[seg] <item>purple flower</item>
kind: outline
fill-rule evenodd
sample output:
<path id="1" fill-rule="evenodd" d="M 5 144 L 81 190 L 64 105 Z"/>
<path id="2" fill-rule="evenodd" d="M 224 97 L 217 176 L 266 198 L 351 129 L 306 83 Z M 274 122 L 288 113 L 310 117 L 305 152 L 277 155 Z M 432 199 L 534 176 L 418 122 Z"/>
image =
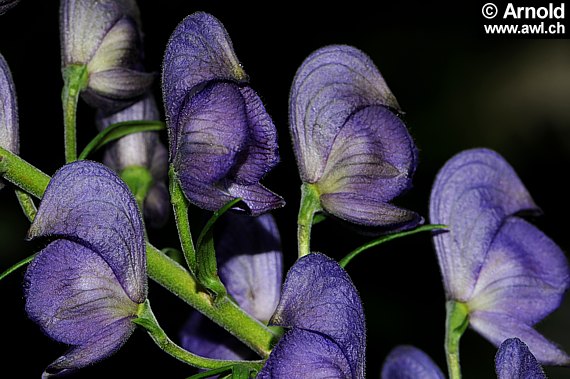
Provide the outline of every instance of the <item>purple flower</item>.
<path id="1" fill-rule="evenodd" d="M 511 338 L 504 341 L 500 346 L 495 358 L 496 373 L 498 379 L 546 379 L 543 369 L 528 348 L 526 344 L 517 338 Z"/>
<path id="2" fill-rule="evenodd" d="M 447 298 L 465 304 L 469 312 L 469 322 L 472 327 L 497 347 L 507 338 L 518 337 L 525 341 L 538 360 L 546 364 L 570 364 L 570 357 L 559 348 L 536 331 L 532 327 L 558 307 L 569 284 L 569 268 L 564 254 L 556 244 L 534 226 L 517 216 L 521 211 L 536 211 L 537 207 L 526 189 L 510 165 L 497 153 L 484 149 L 474 149 L 460 153 L 447 162 L 439 173 L 433 186 L 430 203 L 430 222 L 449 225 L 449 231 L 436 234 L 434 240 Z"/>
<path id="3" fill-rule="evenodd" d="M 344 220 L 367 226 L 398 227 L 410 227 L 420 222 L 421 218 L 415 213 L 388 203 L 411 186 L 411 179 L 417 164 L 417 152 L 413 141 L 404 124 L 393 110 L 400 108 L 378 70 L 369 57 L 354 47 L 338 45 L 321 48 L 310 55 L 298 70 L 291 89 L 289 109 L 290 127 L 296 158 L 302 181 L 313 185 L 319 194 L 322 208 L 327 212 Z"/>
<path id="4" fill-rule="evenodd" d="M 270 214 L 254 217 L 237 214 L 225 214 L 215 233 L 222 238 L 216 238 L 216 251 L 219 268 L 219 275 L 229 294 L 245 312 L 265 323 L 269 321 L 279 301 L 282 282 L 282 258 L 280 238 L 276 223 Z M 200 355 L 218 359 L 243 359 L 252 358 L 253 353 L 237 340 L 198 312 L 193 312 L 181 333 L 181 343 L 184 348 Z"/>
<path id="5" fill-rule="evenodd" d="M 21 0 L 0 0 L 0 15 L 2 15 L 12 8 L 16 6 L 19 2 Z"/>
<path id="6" fill-rule="evenodd" d="M 26 311 L 31 319 L 38 324 L 47 335 L 56 340 L 71 346 L 67 352 L 47 367 L 44 377 L 62 373 L 88 365 L 111 355 L 125 343 L 136 326 L 130 321 L 136 316 L 139 305 L 145 301 L 147 294 L 146 261 L 143 224 L 135 200 L 127 187 L 111 170 L 100 164 L 87 161 L 79 161 L 65 166 L 56 172 L 47 188 L 36 217 L 29 231 L 29 238 L 43 237 L 53 241 L 44 248 L 29 266 L 25 276 Z"/>
<path id="7" fill-rule="evenodd" d="M 19 135 L 18 112 L 15 89 L 10 70 L 3 56 L 0 53 L 0 146 L 16 154 L 19 154 Z M 0 190 L 4 186 L 0 180 Z"/>
<path id="8" fill-rule="evenodd" d="M 313 253 L 300 258 L 288 272 L 283 288 L 280 302 L 271 320 L 271 324 L 281 326 L 289 329 L 274 348 L 265 365 L 258 375 L 259 379 L 278 378 L 286 378 L 290 379 L 305 378 L 309 375 L 313 378 L 343 378 L 360 379 L 364 378 L 365 364 L 365 325 L 363 308 L 357 292 L 347 273 L 333 260 L 321 254 Z"/>
<path id="9" fill-rule="evenodd" d="M 444 375 L 436 364 L 432 360 L 429 356 L 419 349 L 412 346 L 403 345 L 395 348 L 390 352 L 385 361 L 382 370 L 381 379 L 445 379 Z"/>
<path id="10" fill-rule="evenodd" d="M 168 190 L 166 186 L 167 168 L 167 150 L 160 140 L 157 132 L 141 132 L 128 135 L 113 143 L 105 152 L 103 162 L 120 174 L 130 168 L 145 168 L 151 175 L 152 183 L 144 200 L 144 205 L 143 209 L 145 218 L 151 226 L 156 227 L 163 225 L 166 221 L 170 207 Z M 148 94 L 143 99 L 116 113 L 106 116 L 100 111 L 97 118 L 97 126 L 100 131 L 112 124 L 127 121 L 150 120 L 159 120 L 160 116 L 153 96 Z"/>
<path id="11" fill-rule="evenodd" d="M 189 201 L 204 209 L 216 210 L 232 199 L 242 198 L 250 214 L 257 215 L 284 205 L 283 199 L 262 186 L 258 181 L 278 163 L 277 138 L 276 130 L 259 97 L 247 84 L 247 77 L 235 55 L 228 35 L 222 24 L 215 18 L 207 13 L 197 12 L 185 18 L 174 31 L 167 46 L 164 60 L 162 81 L 170 144 L 170 160 L 181 183 L 182 188 Z"/>
<path id="12" fill-rule="evenodd" d="M 154 75 L 141 71 L 142 41 L 138 8 L 134 0 L 104 0 L 100 1 L 84 0 L 62 0 L 60 12 L 62 69 L 72 65 L 86 65 L 89 77 L 87 87 L 82 94 L 84 100 L 94 107 L 115 110 L 129 105 L 135 97 L 141 96 L 147 91 L 153 80 Z"/>
<path id="13" fill-rule="evenodd" d="M 381 376 L 382 379 L 444 379 L 445 376 L 429 356 L 422 351 L 412 346 L 398 346 L 389 354 L 384 363 Z M 496 373 L 498 379 L 547 379 L 540 365 L 524 343 L 519 338 L 511 338 L 504 341 L 500 346 L 495 358 Z"/>

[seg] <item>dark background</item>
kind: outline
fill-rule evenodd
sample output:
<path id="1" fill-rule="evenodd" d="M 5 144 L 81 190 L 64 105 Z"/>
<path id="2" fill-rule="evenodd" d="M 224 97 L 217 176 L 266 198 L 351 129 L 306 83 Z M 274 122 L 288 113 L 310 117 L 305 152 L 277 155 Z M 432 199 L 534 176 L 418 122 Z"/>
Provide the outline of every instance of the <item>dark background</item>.
<path id="1" fill-rule="evenodd" d="M 568 190 L 566 186 L 570 160 L 570 43 L 566 40 L 537 40 L 485 36 L 482 32 L 481 1 L 468 5 L 423 4 L 410 1 L 381 4 L 360 1 L 311 3 L 290 1 L 261 6 L 243 2 L 201 1 L 184 2 L 140 1 L 148 69 L 159 73 L 166 43 L 175 26 L 187 15 L 198 10 L 208 11 L 221 20 L 231 36 L 236 53 L 279 130 L 281 163 L 263 182 L 286 198 L 287 207 L 273 212 L 281 230 L 287 266 L 291 265 L 296 255 L 295 227 L 300 185 L 290 143 L 287 112 L 289 89 L 296 69 L 310 52 L 329 43 L 353 44 L 371 56 L 406 113 L 405 120 L 420 150 L 420 164 L 414 180 L 415 187 L 396 202 L 427 216 L 430 188 L 437 170 L 454 154 L 466 148 L 485 146 L 499 151 L 514 167 L 545 214 L 533 221 L 566 251 L 570 249 Z M 399 344 L 412 344 L 427 351 L 445 371 L 443 346 L 444 324 L 444 295 L 436 259 L 429 237 L 424 234 L 388 243 L 356 258 L 347 268 L 361 294 L 368 322 L 367 371 L 369 378 L 379 377 L 382 361 L 391 348 Z M 63 163 L 63 134 L 60 98 L 61 85 L 57 1 L 24 1 L 0 19 L 0 50 L 13 71 L 20 111 L 21 156 L 50 175 Z M 52 342 L 25 316 L 21 286 L 24 269 L 0 282 L 1 347 L 0 377 L 38 378 L 45 367 L 65 351 L 65 346 Z M 143 332 L 137 331 L 120 352 L 105 361 L 81 371 L 73 377 L 140 377 L 185 378 L 194 372 L 187 366 L 162 353 Z M 23 240 L 29 224 L 19 209 L 11 189 L 0 191 L 0 271 L 36 251 L 39 246 Z M 313 248 L 338 259 L 369 238 L 330 219 L 314 227 Z M 470 330 L 462 337 L 461 356 L 464 378 L 493 378 L 495 348 Z M 189 311 L 186 306 L 160 287 L 151 284 L 149 296 L 160 322 L 174 340 Z M 570 352 L 570 298 L 537 328 Z M 93 111 L 83 103 L 79 107 L 78 131 L 80 149 L 94 136 Z M 150 240 L 158 247 L 178 246 L 174 224 L 170 222 L 163 230 L 150 232 Z M 551 379 L 570 377 L 568 369 L 546 368 Z M 159 81 L 154 88 L 160 100 Z"/>

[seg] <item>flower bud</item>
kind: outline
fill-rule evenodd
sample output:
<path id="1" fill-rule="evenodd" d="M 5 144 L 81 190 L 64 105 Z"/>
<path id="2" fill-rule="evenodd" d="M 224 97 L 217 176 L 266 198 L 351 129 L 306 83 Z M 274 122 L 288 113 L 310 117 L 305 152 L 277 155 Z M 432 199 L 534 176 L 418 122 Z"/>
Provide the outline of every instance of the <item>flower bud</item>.
<path id="1" fill-rule="evenodd" d="M 126 106 L 147 91 L 153 80 L 153 75 L 142 71 L 142 37 L 140 27 L 139 12 L 135 0 L 104 0 L 100 1 L 82 0 L 61 0 L 60 16 L 62 56 L 62 70 L 74 65 L 86 66 L 88 77 L 86 87 L 82 93 L 83 99 L 92 106 L 110 111 L 119 109 Z"/>

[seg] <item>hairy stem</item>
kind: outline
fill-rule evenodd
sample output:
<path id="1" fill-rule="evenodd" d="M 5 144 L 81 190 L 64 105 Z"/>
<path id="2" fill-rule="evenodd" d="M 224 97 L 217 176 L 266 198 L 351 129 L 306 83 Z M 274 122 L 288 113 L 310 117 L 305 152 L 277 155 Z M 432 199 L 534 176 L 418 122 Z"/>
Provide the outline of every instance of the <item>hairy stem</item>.
<path id="1" fill-rule="evenodd" d="M 173 167 L 171 165 L 169 172 L 169 189 L 175 217 L 175 221 L 177 226 L 178 232 L 183 254 L 190 271 L 195 274 L 197 268 L 196 253 L 189 224 L 188 211 L 188 202 L 185 197 Z"/>
<path id="2" fill-rule="evenodd" d="M 145 303 L 141 304 L 139 311 L 138 318 L 132 321 L 145 328 L 153 340 L 162 350 L 181 361 L 198 368 L 211 369 L 227 368 L 229 366 L 238 364 L 242 366 L 250 367 L 252 371 L 259 371 L 263 365 L 263 361 L 236 361 L 211 359 L 194 354 L 182 348 L 172 341 L 161 327 L 151 309 L 148 299 Z"/>
<path id="3" fill-rule="evenodd" d="M 303 183 L 301 190 L 301 200 L 298 218 L 298 230 L 297 234 L 298 240 L 298 256 L 302 257 L 310 253 L 310 243 L 313 220 L 315 213 L 321 210 L 319 194 L 315 186 L 308 183 Z"/>
<path id="4" fill-rule="evenodd" d="M 459 342 L 461 337 L 469 324 L 468 316 L 469 312 L 466 304 L 452 300 L 446 302 L 446 311 L 447 315 L 446 320 L 445 349 L 446 353 L 449 377 L 451 379 L 461 379 L 461 374 L 459 350 Z"/>
<path id="5" fill-rule="evenodd" d="M 63 70 L 64 86 L 62 92 L 62 99 L 64 118 L 64 131 L 65 159 L 66 163 L 74 162 L 77 158 L 76 123 L 76 115 L 77 105 L 80 93 L 88 85 L 88 73 L 86 65 L 70 65 Z"/>
<path id="6" fill-rule="evenodd" d="M 211 296 L 200 287 L 195 277 L 177 263 L 151 245 L 147 243 L 147 251 L 148 273 L 149 277 L 227 330 L 264 358 L 268 357 L 272 347 L 278 337 L 266 326 L 253 318 L 246 313 L 237 305 L 227 297 L 218 298 L 215 303 Z"/>
<path id="7" fill-rule="evenodd" d="M 22 210 L 30 222 L 34 222 L 33 221 L 37 213 L 37 210 L 31 196 L 26 192 L 16 187 L 15 193 L 21 206 Z"/>

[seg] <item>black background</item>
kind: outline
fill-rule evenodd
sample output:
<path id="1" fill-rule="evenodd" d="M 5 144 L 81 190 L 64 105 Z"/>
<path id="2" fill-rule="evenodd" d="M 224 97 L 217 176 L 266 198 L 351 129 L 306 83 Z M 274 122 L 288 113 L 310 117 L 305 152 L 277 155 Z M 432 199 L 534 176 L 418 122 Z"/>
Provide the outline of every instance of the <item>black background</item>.
<path id="1" fill-rule="evenodd" d="M 309 53 L 332 42 L 355 45 L 372 57 L 404 110 L 406 122 L 420 150 L 420 164 L 414 180 L 414 188 L 396 202 L 427 216 L 429 193 L 436 172 L 448 158 L 465 148 L 484 146 L 497 150 L 513 165 L 545 214 L 533 221 L 566 251 L 570 248 L 569 222 L 570 206 L 566 184 L 570 160 L 570 43 L 566 40 L 538 40 L 484 36 L 481 3 L 451 6 L 407 1 L 388 4 L 357 1 L 312 3 L 289 1 L 259 5 L 246 2 L 200 1 L 185 2 L 139 1 L 145 36 L 146 66 L 159 74 L 166 42 L 177 24 L 187 15 L 198 10 L 209 11 L 223 22 L 233 41 L 236 53 L 274 120 L 280 136 L 281 164 L 266 177 L 265 184 L 286 198 L 287 207 L 273 212 L 281 230 L 287 266 L 293 263 L 296 254 L 295 229 L 300 184 L 290 144 L 287 109 L 289 90 L 295 71 Z M 444 370 L 444 296 L 439 271 L 429 236 L 418 235 L 381 246 L 354 260 L 347 268 L 360 292 L 366 312 L 368 333 L 367 350 L 367 373 L 370 378 L 379 377 L 382 360 L 396 344 L 412 344 L 427 351 Z M 63 163 L 63 135 L 60 99 L 61 84 L 57 1 L 24 1 L 0 19 L 0 49 L 12 70 L 20 106 L 21 156 L 50 175 Z M 38 378 L 45 367 L 65 351 L 65 347 L 42 335 L 38 327 L 26 318 L 21 285 L 24 269 L 0 282 L 1 347 L 0 377 Z M 194 371 L 161 352 L 144 333 L 137 331 L 121 351 L 107 360 L 77 373 L 74 377 L 139 377 L 184 378 Z M 39 246 L 23 241 L 28 225 L 9 189 L 0 192 L 0 271 L 36 251 Z M 337 258 L 370 239 L 330 219 L 314 227 L 313 248 Z M 493 378 L 494 347 L 470 330 L 462 337 L 461 354 L 464 378 Z M 149 297 L 160 322 L 175 340 L 189 309 L 163 289 L 151 283 Z M 537 327 L 546 335 L 570 351 L 570 299 Z M 83 103 L 79 105 L 78 131 L 80 148 L 94 136 L 93 111 Z M 170 222 L 163 230 L 150 232 L 151 242 L 160 247 L 177 246 L 175 226 Z M 566 368 L 546 369 L 551 378 L 570 377 Z M 158 75 L 155 92 L 160 100 Z"/>

